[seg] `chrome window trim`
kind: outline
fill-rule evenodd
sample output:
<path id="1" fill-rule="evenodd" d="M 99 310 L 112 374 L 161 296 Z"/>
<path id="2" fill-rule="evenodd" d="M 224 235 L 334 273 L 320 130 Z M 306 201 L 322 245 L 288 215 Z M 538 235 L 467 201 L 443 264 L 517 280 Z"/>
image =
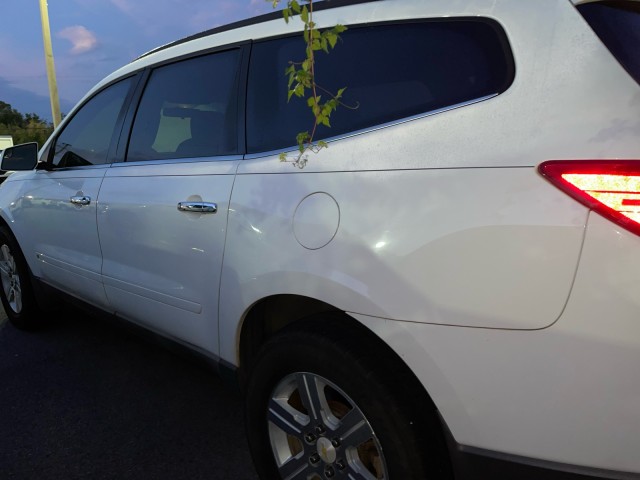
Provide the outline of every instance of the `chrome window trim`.
<path id="1" fill-rule="evenodd" d="M 46 170 L 42 169 L 37 171 L 42 171 L 48 173 L 54 173 L 74 171 L 79 171 L 99 169 L 107 169 L 111 166 L 111 162 L 106 162 L 101 164 L 89 165 L 76 166 L 64 167 L 57 167 L 53 166 L 50 170 Z"/>
<path id="2" fill-rule="evenodd" d="M 385 123 L 359 130 L 323 139 L 326 142 L 331 142 L 353 137 L 364 134 L 413 121 L 471 105 L 475 104 L 497 97 L 499 93 L 495 93 L 489 95 L 438 109 L 422 113 Z M 263 152 L 248 154 L 244 156 L 244 160 L 250 160 L 262 158 L 297 150 L 297 146 L 293 145 L 285 148 Z"/>
<path id="3" fill-rule="evenodd" d="M 223 156 L 195 157 L 188 157 L 171 159 L 144 160 L 129 162 L 119 162 L 111 164 L 111 168 L 119 168 L 131 166 L 160 165 L 187 163 L 195 163 L 228 162 L 242 160 L 244 155 L 235 155 Z"/>

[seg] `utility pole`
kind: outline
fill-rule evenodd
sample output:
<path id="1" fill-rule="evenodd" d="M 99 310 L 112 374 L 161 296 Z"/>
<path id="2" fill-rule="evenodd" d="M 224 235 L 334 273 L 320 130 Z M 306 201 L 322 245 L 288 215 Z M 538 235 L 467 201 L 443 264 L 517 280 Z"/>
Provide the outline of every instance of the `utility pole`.
<path id="1" fill-rule="evenodd" d="M 57 127 L 61 121 L 61 116 L 59 99 L 55 71 L 52 47 L 48 11 L 47 0 L 39 0 L 41 16 L 43 41 L 44 45 L 46 66 L 50 96 L 51 108 L 54 126 Z"/>

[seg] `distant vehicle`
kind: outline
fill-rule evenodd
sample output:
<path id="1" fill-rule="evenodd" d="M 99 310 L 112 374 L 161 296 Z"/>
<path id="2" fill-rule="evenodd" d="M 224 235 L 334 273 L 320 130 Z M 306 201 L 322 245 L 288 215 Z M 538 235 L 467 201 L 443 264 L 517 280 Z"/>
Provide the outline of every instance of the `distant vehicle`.
<path id="1" fill-rule="evenodd" d="M 2 150 L 9 147 L 13 146 L 13 141 L 12 136 L 8 135 L 0 135 L 0 155 L 2 154 Z M 14 172 L 0 170 L 0 185 L 4 182 L 8 176 Z"/>
<path id="2" fill-rule="evenodd" d="M 345 105 L 317 135 L 330 144 L 300 170 L 278 160 L 281 152 L 295 150 L 295 134 L 311 125 L 307 102 L 295 98 L 288 102 L 285 68 L 305 55 L 301 21 L 285 23 L 279 13 L 210 31 L 151 52 L 104 79 L 79 103 L 38 153 L 34 143 L 7 149 L 1 167 L 17 171 L 0 187 L 0 299 L 13 325 L 31 329 L 46 319 L 45 301 L 70 295 L 183 344 L 214 361 L 223 377 L 238 379 L 244 393 L 247 434 L 256 469 L 262 479 L 340 480 L 640 478 L 640 1 L 545 0 L 335 0 L 318 3 L 314 19 L 321 28 L 344 22 L 349 28 L 331 54 L 317 53 L 320 86 L 330 91 L 346 86 Z"/>
<path id="3" fill-rule="evenodd" d="M 0 135 L 0 151 L 6 148 L 14 145 L 12 136 L 8 135 Z"/>

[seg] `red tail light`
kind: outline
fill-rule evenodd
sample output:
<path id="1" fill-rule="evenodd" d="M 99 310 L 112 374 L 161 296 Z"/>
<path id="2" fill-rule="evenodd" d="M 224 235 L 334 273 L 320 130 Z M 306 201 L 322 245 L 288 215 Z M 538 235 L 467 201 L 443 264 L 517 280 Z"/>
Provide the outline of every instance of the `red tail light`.
<path id="1" fill-rule="evenodd" d="M 640 160 L 608 161 L 549 161 L 542 163 L 539 167 L 539 172 L 557 187 L 588 207 L 634 233 L 640 235 Z"/>

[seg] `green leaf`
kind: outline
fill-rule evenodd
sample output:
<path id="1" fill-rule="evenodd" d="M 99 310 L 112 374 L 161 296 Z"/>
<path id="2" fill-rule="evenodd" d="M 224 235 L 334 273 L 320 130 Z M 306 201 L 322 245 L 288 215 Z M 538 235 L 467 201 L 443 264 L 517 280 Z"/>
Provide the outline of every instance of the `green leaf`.
<path id="1" fill-rule="evenodd" d="M 329 119 L 329 117 L 324 117 L 322 120 L 321 124 L 322 124 L 330 128 L 331 127 Z"/>
<path id="2" fill-rule="evenodd" d="M 290 3 L 291 7 L 294 12 L 298 14 L 301 12 L 301 8 L 297 0 L 291 0 Z"/>
<path id="3" fill-rule="evenodd" d="M 289 9 L 284 9 L 283 12 L 283 18 L 288 25 L 289 19 L 291 12 Z"/>
<path id="4" fill-rule="evenodd" d="M 329 53 L 328 44 L 326 38 L 322 37 L 320 41 L 323 52 L 324 51 L 327 53 Z"/>
<path id="5" fill-rule="evenodd" d="M 309 84 L 312 78 L 310 72 L 302 70 L 297 70 L 296 73 L 296 78 L 299 82 L 304 84 L 305 86 L 309 86 Z"/>
<path id="6" fill-rule="evenodd" d="M 295 77 L 295 68 L 292 67 L 291 69 L 286 69 L 288 70 L 284 73 L 287 75 L 288 75 L 288 88 L 290 88 L 294 81 Z"/>
<path id="7" fill-rule="evenodd" d="M 306 6 L 306 4 L 302 9 L 300 14 L 301 16 L 301 20 L 306 24 L 308 24 L 309 20 L 309 12 Z"/>
<path id="8" fill-rule="evenodd" d="M 320 148 L 328 148 L 328 144 L 324 141 L 318 141 L 317 144 Z"/>
<path id="9" fill-rule="evenodd" d="M 280 162 L 285 162 L 287 161 L 287 157 L 285 153 L 281 153 L 280 152 L 279 157 Z"/>
<path id="10" fill-rule="evenodd" d="M 339 37 L 335 34 L 331 32 L 327 32 L 327 33 L 326 37 L 332 49 L 334 48 L 337 42 L 338 38 Z"/>

